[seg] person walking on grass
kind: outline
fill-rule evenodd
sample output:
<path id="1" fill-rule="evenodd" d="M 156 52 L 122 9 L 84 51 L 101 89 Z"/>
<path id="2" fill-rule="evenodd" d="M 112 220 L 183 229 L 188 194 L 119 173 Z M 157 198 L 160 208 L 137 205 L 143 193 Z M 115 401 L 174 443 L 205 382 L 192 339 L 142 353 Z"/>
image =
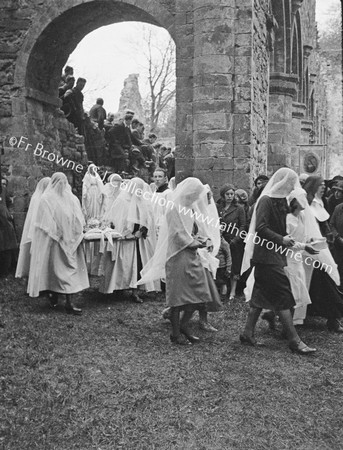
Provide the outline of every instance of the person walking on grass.
<path id="1" fill-rule="evenodd" d="M 289 211 L 286 197 L 296 188 L 301 188 L 297 175 L 293 170 L 286 168 L 280 168 L 272 177 L 264 189 L 263 194 L 258 200 L 251 222 L 245 249 L 242 271 L 246 271 L 251 262 L 254 268 L 254 284 L 251 297 L 249 310 L 244 330 L 240 336 L 240 343 L 255 346 L 257 342 L 254 335 L 256 324 L 263 308 L 274 311 L 279 317 L 286 333 L 290 349 L 302 355 L 313 354 L 317 350 L 307 346 L 299 337 L 293 323 L 292 310 L 296 304 L 292 292 L 289 280 L 286 275 L 284 268 L 287 264 L 285 250 L 295 244 L 294 238 L 286 233 L 286 217 Z"/>
<path id="2" fill-rule="evenodd" d="M 58 172 L 53 174 L 49 183 L 39 203 L 39 209 L 33 229 L 31 241 L 31 257 L 28 282 L 28 293 L 30 297 L 38 297 L 43 290 L 51 293 L 50 300 L 52 306 L 56 306 L 59 294 L 64 294 L 66 298 L 66 312 L 78 315 L 83 311 L 74 307 L 71 300 L 72 294 L 79 292 L 89 287 L 89 282 L 83 248 L 81 244 L 83 237 L 83 228 L 85 224 L 79 200 L 72 192 L 65 173 Z"/>
<path id="3" fill-rule="evenodd" d="M 172 198 L 173 207 L 168 209 L 161 228 L 156 253 L 141 274 L 142 278 L 138 283 L 144 283 L 150 280 L 161 279 L 166 279 L 166 302 L 170 310 L 170 319 L 172 326 L 171 342 L 180 345 L 185 345 L 198 342 L 199 338 L 191 334 L 189 323 L 195 311 L 199 311 L 200 319 L 205 316 L 207 321 L 207 312 L 216 310 L 222 306 L 211 272 L 214 265 L 218 266 L 216 258 L 207 258 L 199 252 L 200 248 L 211 253 L 216 245 L 216 253 L 219 247 L 219 230 L 206 231 L 206 225 L 201 221 L 195 220 L 195 212 L 206 217 L 209 205 L 206 187 L 197 178 L 189 177 L 179 184 Z M 218 235 L 218 240 L 217 244 L 209 237 L 216 231 Z M 204 267 L 204 258 L 207 262 L 208 269 Z"/>

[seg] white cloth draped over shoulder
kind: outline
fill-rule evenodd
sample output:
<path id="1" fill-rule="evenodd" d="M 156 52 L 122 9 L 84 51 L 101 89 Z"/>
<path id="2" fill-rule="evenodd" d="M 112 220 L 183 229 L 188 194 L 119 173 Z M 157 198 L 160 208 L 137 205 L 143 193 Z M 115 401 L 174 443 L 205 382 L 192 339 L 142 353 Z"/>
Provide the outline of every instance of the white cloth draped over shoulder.
<path id="1" fill-rule="evenodd" d="M 202 194 L 196 206 L 200 211 L 205 211 L 205 215 L 198 218 L 197 223 L 200 235 L 210 238 L 213 244 L 213 251 L 209 252 L 206 248 L 199 248 L 198 251 L 201 259 L 202 265 L 212 273 L 214 280 L 216 277 L 216 272 L 219 265 L 219 259 L 215 257 L 218 253 L 220 245 L 220 229 L 219 227 L 220 221 L 217 208 L 209 185 L 206 183 L 204 195 Z"/>
<path id="2" fill-rule="evenodd" d="M 318 221 L 321 222 L 329 220 L 330 216 L 328 212 L 326 210 L 324 206 L 323 200 L 316 194 L 314 197 L 310 207 L 313 214 Z"/>
<path id="3" fill-rule="evenodd" d="M 90 164 L 86 173 L 83 179 L 82 192 L 82 211 L 87 222 L 88 221 L 93 218 L 100 219 L 101 217 L 101 212 L 104 194 L 104 186 L 102 180 L 97 172 L 97 168 L 94 164 Z"/>
<path id="4" fill-rule="evenodd" d="M 72 194 L 71 189 L 66 177 L 63 173 L 57 172 L 52 176 L 48 186 L 41 198 L 38 213 L 35 221 L 31 247 L 31 260 L 28 284 L 28 292 L 31 297 L 37 297 L 40 291 L 49 290 L 59 293 L 70 294 L 78 292 L 89 287 L 88 275 L 82 246 L 80 244 L 83 238 L 83 228 L 85 223 L 80 204 L 76 196 Z"/>
<path id="5" fill-rule="evenodd" d="M 139 224 L 140 228 L 145 227 L 148 231 L 146 238 L 142 237 L 140 232 L 134 232 L 138 238 L 138 244 L 143 268 L 153 256 L 156 246 L 156 232 L 151 202 L 142 197 L 144 193 L 150 190 L 148 185 L 141 178 L 133 178 L 124 186 L 122 186 L 122 191 L 104 218 L 104 222 L 113 222 L 115 230 L 123 236 L 128 238 L 133 237 L 133 232 L 136 224 Z M 114 242 L 114 246 L 108 245 L 104 257 L 104 273 L 105 277 L 100 289 L 102 293 L 110 293 L 116 290 L 127 289 L 136 287 L 138 275 L 137 270 L 137 258 L 136 241 L 132 240 Z M 160 283 L 158 279 L 157 281 L 144 283 L 145 290 L 150 291 L 156 291 L 160 290 Z M 112 255 L 109 260 L 109 251 Z"/>
<path id="6" fill-rule="evenodd" d="M 28 276 L 29 272 L 30 264 L 30 257 L 31 243 L 32 239 L 37 215 L 39 211 L 39 207 L 41 198 L 50 181 L 50 177 L 45 177 L 40 180 L 37 185 L 34 194 L 32 195 L 30 203 L 26 217 L 21 239 L 17 267 L 15 276 L 20 278 Z"/>
<path id="7" fill-rule="evenodd" d="M 212 209 L 212 215 L 217 216 L 213 211 L 213 205 L 208 205 L 207 196 L 208 189 L 196 178 L 190 177 L 179 183 L 171 197 L 171 202 L 166 214 L 163 219 L 157 244 L 154 256 L 144 268 L 141 273 L 142 277 L 138 284 L 144 283 L 155 280 L 165 279 L 166 275 L 165 269 L 167 261 L 193 243 L 194 239 L 192 235 L 194 222 L 198 225 L 198 234 L 212 239 L 214 246 L 219 249 L 220 235 L 218 224 L 216 229 L 214 221 L 210 224 L 204 219 L 209 216 L 208 211 Z M 208 264 L 208 259 L 203 257 L 202 260 Z M 216 254 L 214 249 L 213 254 Z"/>

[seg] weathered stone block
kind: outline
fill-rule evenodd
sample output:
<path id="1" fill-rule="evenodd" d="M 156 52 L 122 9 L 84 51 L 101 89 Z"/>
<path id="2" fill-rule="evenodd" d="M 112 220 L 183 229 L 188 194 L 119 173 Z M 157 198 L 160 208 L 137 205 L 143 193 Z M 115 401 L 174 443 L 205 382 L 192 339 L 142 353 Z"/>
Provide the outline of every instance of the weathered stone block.
<path id="1" fill-rule="evenodd" d="M 232 131 L 230 130 L 195 130 L 194 133 L 194 141 L 198 143 L 206 142 L 208 141 L 212 142 L 216 142 L 221 141 L 225 143 L 230 142 L 232 142 Z"/>
<path id="2" fill-rule="evenodd" d="M 231 102 L 233 99 L 233 89 L 232 85 L 230 86 L 226 86 L 216 85 L 214 88 L 214 99 L 218 100 L 220 99 L 224 100 L 229 101 Z M 230 109 L 231 111 L 231 106 Z"/>
<path id="3" fill-rule="evenodd" d="M 250 113 L 251 111 L 251 102 L 240 102 L 234 101 L 233 103 L 232 101 L 233 109 L 233 113 L 235 114 L 239 114 Z"/>
<path id="4" fill-rule="evenodd" d="M 204 114 L 194 114 L 194 129 L 197 130 L 205 129 L 207 130 L 230 129 L 231 125 L 231 116 L 227 114 L 223 113 L 208 113 Z"/>
<path id="5" fill-rule="evenodd" d="M 194 114 L 203 113 L 217 113 L 222 112 L 227 113 L 231 112 L 231 102 L 226 100 L 211 100 L 209 101 L 198 101 L 194 102 L 193 106 L 193 110 Z"/>
<path id="6" fill-rule="evenodd" d="M 250 145 L 243 145 L 236 144 L 233 148 L 233 154 L 235 158 L 250 158 L 251 150 L 251 149 Z"/>

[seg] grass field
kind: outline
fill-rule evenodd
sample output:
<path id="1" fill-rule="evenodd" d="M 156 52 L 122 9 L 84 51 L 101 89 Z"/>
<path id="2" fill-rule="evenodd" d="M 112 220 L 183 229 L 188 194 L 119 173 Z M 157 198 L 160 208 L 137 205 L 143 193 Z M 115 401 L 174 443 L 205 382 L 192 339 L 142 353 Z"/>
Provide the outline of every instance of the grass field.
<path id="1" fill-rule="evenodd" d="M 222 312 L 211 315 L 211 323 L 219 329 L 219 333 L 211 334 L 197 330 L 197 319 L 193 320 L 194 333 L 201 337 L 201 343 L 190 347 L 173 346 L 169 341 L 169 324 L 160 318 L 164 305 L 163 296 L 146 299 L 142 305 L 125 300 L 104 297 L 97 293 L 96 280 L 92 279 L 92 288 L 77 296 L 75 303 L 84 309 L 81 317 L 65 315 L 62 306 L 52 311 L 45 298 L 31 299 L 25 294 L 25 282 L 9 276 L 0 280 L 0 338 L 1 346 L 0 387 L 0 449 L 56 449 L 60 450 L 83 449 L 159 449 L 217 450 L 222 449 L 321 449 L 343 449 L 343 386 L 342 337 L 328 332 L 323 319 L 311 319 L 307 327 L 299 331 L 305 342 L 318 348 L 317 355 L 310 357 L 293 355 L 277 332 L 271 333 L 263 321 L 258 324 L 257 337 L 264 346 L 256 348 L 241 346 L 237 337 L 245 321 L 246 306 L 241 298 L 226 306 Z"/>

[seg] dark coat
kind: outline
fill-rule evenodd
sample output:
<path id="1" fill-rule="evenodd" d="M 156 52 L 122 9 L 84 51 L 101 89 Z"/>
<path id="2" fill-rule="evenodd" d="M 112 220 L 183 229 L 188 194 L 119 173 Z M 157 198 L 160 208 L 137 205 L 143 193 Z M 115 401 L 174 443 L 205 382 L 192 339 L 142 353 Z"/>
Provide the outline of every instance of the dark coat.
<path id="1" fill-rule="evenodd" d="M 343 224 L 343 204 L 339 204 L 334 210 L 330 220 L 330 224 L 332 229 L 334 241 L 333 252 L 334 257 L 339 269 L 341 280 L 341 286 L 343 283 Z"/>
<path id="2" fill-rule="evenodd" d="M 93 120 L 98 123 L 98 126 L 100 130 L 102 130 L 104 126 L 104 122 L 107 116 L 106 110 L 104 109 L 102 105 L 98 104 L 96 104 L 90 109 L 89 113 L 89 117 Z"/>
<path id="3" fill-rule="evenodd" d="M 225 202 L 219 202 L 218 209 L 221 224 L 225 224 L 226 226 L 223 232 L 223 237 L 230 245 L 232 260 L 232 265 L 231 270 L 233 275 L 238 275 L 240 274 L 244 251 L 244 244 L 243 240 L 240 236 L 240 233 L 245 230 L 246 222 L 245 212 L 243 206 L 239 205 L 236 203 L 231 203 L 230 207 L 225 211 Z"/>
<path id="4" fill-rule="evenodd" d="M 286 248 L 282 246 L 283 242 L 283 237 L 287 235 L 286 228 L 286 216 L 289 211 L 287 201 L 285 198 L 272 198 L 268 196 L 262 196 L 256 208 L 256 230 L 257 236 L 261 239 L 260 243 L 255 244 L 254 249 L 253 257 L 252 259 L 254 263 L 279 265 L 283 267 L 287 265 L 286 256 Z M 267 248 L 266 245 L 270 242 L 274 243 L 273 248 Z M 254 239 L 251 235 L 249 239 Z M 272 247 L 270 243 L 268 247 Z M 275 250 L 279 247 L 279 251 Z"/>
<path id="5" fill-rule="evenodd" d="M 117 123 L 108 131 L 107 136 L 109 144 L 109 148 L 110 154 L 113 159 L 124 159 L 128 157 L 128 152 L 132 145 L 131 132 L 129 127 L 126 127 L 124 122 L 120 122 L 122 123 Z"/>
<path id="6" fill-rule="evenodd" d="M 231 203 L 230 207 L 225 211 L 225 204 L 221 203 L 217 206 L 221 224 L 225 223 L 226 228 L 223 234 L 224 239 L 228 242 L 230 242 L 236 238 L 240 240 L 239 233 L 244 230 L 246 225 L 246 221 L 245 212 L 243 206 L 233 203 Z M 231 226 L 228 230 L 228 227 L 231 223 Z"/>

